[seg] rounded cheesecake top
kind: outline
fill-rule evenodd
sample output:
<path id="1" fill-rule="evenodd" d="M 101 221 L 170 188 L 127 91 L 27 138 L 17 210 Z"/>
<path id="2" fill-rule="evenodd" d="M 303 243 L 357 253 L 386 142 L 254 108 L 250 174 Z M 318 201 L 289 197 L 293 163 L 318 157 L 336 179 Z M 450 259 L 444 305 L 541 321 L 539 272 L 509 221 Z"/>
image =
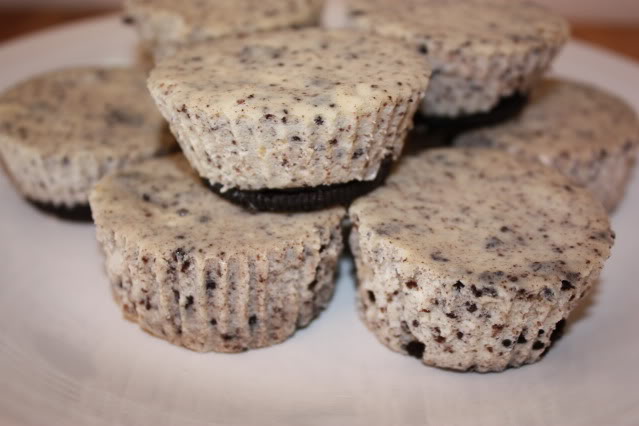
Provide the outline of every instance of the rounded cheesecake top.
<path id="1" fill-rule="evenodd" d="M 563 44 L 569 36 L 569 28 L 567 22 L 559 16 L 534 3 L 517 0 L 409 0 L 398 2 L 391 0 L 347 0 L 347 22 L 353 27 L 419 44 L 420 53 L 426 54 L 430 51 L 445 51 L 454 56 L 466 54 L 478 55 L 507 54 L 529 51 L 536 48 Z M 452 57 L 438 59 L 445 62 L 450 61 Z"/>
<path id="2" fill-rule="evenodd" d="M 349 212 L 361 238 L 402 260 L 396 268 L 421 268 L 429 272 L 429 276 L 445 281 L 451 277 L 476 283 L 477 287 L 495 291 L 499 288 L 514 292 L 543 291 L 544 287 L 558 283 L 567 288 L 592 273 L 598 273 L 603 263 L 609 256 L 614 237 L 605 209 L 583 189 L 572 186 L 565 177 L 535 161 L 522 162 L 502 151 L 479 149 L 437 149 L 404 159 L 385 186 L 354 202 Z"/>
<path id="3" fill-rule="evenodd" d="M 341 114 L 375 113 L 384 105 L 394 104 L 399 98 L 407 99 L 424 90 L 428 81 L 429 72 L 422 57 L 398 42 L 347 30 L 330 31 L 315 29 L 310 29 L 254 35 L 241 38 L 227 39 L 211 44 L 198 44 L 181 49 L 177 54 L 160 62 L 149 78 L 149 89 L 164 113 L 198 114 L 203 117 L 224 115 L 232 124 L 249 120 L 273 126 L 273 131 L 292 126 L 337 126 Z"/>
<path id="4" fill-rule="evenodd" d="M 175 143 L 166 131 L 166 122 L 161 116 L 148 93 L 144 72 L 136 69 L 91 67 L 60 70 L 43 74 L 18 84 L 0 95 L 0 144 L 4 138 L 36 152 L 43 157 L 84 155 L 113 158 L 151 155 L 157 152 L 170 149 Z"/>
<path id="5" fill-rule="evenodd" d="M 573 158 L 591 159 L 595 155 L 607 155 L 609 151 L 625 149 L 629 152 L 635 149 L 639 143 L 639 119 L 633 109 L 621 99 L 601 89 L 582 83 L 557 79 L 546 79 L 533 91 L 530 102 L 518 117 L 503 124 L 476 130 L 463 134 L 455 140 L 455 144 L 465 146 L 477 146 L 499 148 L 510 152 L 538 158 L 549 165 L 556 158 L 567 155 Z"/>
<path id="6" fill-rule="evenodd" d="M 174 42 L 178 43 L 220 38 L 226 36 L 248 34 L 255 32 L 309 25 L 318 22 L 324 0 L 213 0 L 125 0 L 125 8 L 127 13 L 136 23 L 140 27 L 143 37 L 158 42 Z"/>

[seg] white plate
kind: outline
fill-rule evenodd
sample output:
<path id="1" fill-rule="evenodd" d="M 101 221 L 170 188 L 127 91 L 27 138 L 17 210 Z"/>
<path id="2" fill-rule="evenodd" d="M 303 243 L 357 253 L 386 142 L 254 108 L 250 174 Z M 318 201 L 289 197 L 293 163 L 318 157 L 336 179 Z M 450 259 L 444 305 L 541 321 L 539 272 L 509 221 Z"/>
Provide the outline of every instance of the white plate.
<path id="1" fill-rule="evenodd" d="M 613 255 L 592 298 L 572 320 L 566 335 L 541 363 L 498 374 L 461 374 L 425 367 L 412 358 L 393 353 L 377 342 L 356 317 L 350 260 L 343 262 L 336 296 L 330 306 L 311 326 L 279 346 L 235 355 L 193 353 L 147 335 L 134 324 L 124 321 L 112 299 L 91 225 L 68 224 L 39 214 L 20 199 L 6 178 L 0 175 L 0 425 L 191 425 L 218 424 L 301 425 L 305 424 L 370 425 L 412 424 L 433 425 L 639 425 L 639 341 L 638 337 L 639 303 L 638 269 L 639 235 L 639 174 L 613 221 L 618 237 Z M 0 89 L 37 72 L 78 64 L 130 62 L 135 55 L 135 36 L 114 17 L 77 24 L 0 46 Z M 639 109 L 639 66 L 627 60 L 580 43 L 571 43 L 555 66 L 559 74 L 594 82 L 626 98 Z"/>

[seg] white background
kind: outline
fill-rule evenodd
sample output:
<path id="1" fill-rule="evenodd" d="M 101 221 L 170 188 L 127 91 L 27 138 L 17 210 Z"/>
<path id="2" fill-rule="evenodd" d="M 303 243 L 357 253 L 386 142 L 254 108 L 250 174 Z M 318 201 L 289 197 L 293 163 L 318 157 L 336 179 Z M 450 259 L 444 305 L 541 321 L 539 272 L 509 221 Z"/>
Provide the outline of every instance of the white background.
<path id="1" fill-rule="evenodd" d="M 639 0 L 534 0 L 554 9 L 567 16 L 578 19 L 592 21 L 614 21 L 622 23 L 626 23 L 639 22 Z M 121 0 L 0 0 L 0 8 L 5 7 L 21 7 L 19 8 L 44 6 L 51 7 L 112 7 L 119 4 Z"/>

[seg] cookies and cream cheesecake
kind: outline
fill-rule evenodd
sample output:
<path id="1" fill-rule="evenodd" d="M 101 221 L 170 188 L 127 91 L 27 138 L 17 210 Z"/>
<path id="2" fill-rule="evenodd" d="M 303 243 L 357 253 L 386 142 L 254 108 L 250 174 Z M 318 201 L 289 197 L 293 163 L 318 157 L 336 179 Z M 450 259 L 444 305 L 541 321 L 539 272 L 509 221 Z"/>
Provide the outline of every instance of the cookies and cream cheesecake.
<path id="1" fill-rule="evenodd" d="M 43 209 L 65 218 L 91 220 L 88 204 L 88 194 L 94 184 L 103 176 L 122 167 L 166 153 L 178 147 L 168 131 L 166 124 L 147 92 L 144 72 L 132 68 L 82 67 L 54 71 L 30 78 L 0 93 L 0 155 L 19 192 L 27 199 Z"/>
<path id="2" fill-rule="evenodd" d="M 310 213 L 288 214 L 254 213 L 241 208 L 211 193 L 180 154 L 132 166 L 104 178 L 92 191 L 90 201 L 97 229 L 97 236 L 106 258 L 106 268 L 116 301 L 127 318 L 138 323 L 144 330 L 167 341 L 197 351 L 236 352 L 273 345 L 290 337 L 297 328 L 307 326 L 328 303 L 333 293 L 338 257 L 343 249 L 341 223 L 346 211 L 341 207 Z"/>
<path id="3" fill-rule="evenodd" d="M 501 119 L 517 112 L 524 103 L 528 92 L 545 71 L 569 37 L 569 27 L 566 20 L 541 6 L 522 0 L 407 0 L 399 2 L 392 0 L 347 0 L 345 25 L 363 31 L 405 41 L 432 66 L 433 75 L 419 112 L 434 126 L 448 125 L 456 127 L 494 121 L 491 112 Z"/>
<path id="4" fill-rule="evenodd" d="M 356 31 L 307 29 L 263 34 L 193 45 L 160 62 L 149 77 L 149 88 L 160 110 L 169 123 L 188 160 L 203 178 L 220 193 L 249 207 L 263 208 L 255 204 L 262 197 L 290 197 L 292 209 L 310 210 L 348 201 L 365 191 L 371 187 L 367 182 L 375 181 L 400 154 L 414 114 L 428 85 L 429 71 L 419 53 L 397 41 Z M 280 210 L 282 204 L 266 205 L 266 210 Z M 320 195 L 316 199 L 303 194 L 310 192 Z M 297 201 L 306 198 L 314 200 L 308 203 Z"/>
<path id="5" fill-rule="evenodd" d="M 404 158 L 385 186 L 355 201 L 348 211 L 353 226 L 349 244 L 356 260 L 358 283 L 358 305 L 362 320 L 383 344 L 396 351 L 416 357 L 428 365 L 457 370 L 497 371 L 538 361 L 555 339 L 570 313 L 588 293 L 598 277 L 615 239 L 606 212 L 599 202 L 558 172 L 535 161 L 524 161 L 498 150 L 448 148 L 432 150 Z"/>
<path id="6" fill-rule="evenodd" d="M 231 36 L 238 36 L 282 29 L 310 26 L 318 23 L 324 0 L 215 0 L 211 1 L 195 0 L 124 0 L 125 22 L 133 24 L 136 28 L 143 43 L 159 58 L 173 54 L 182 46 L 201 41 L 209 41 Z"/>
<path id="7" fill-rule="evenodd" d="M 636 113 L 625 101 L 602 89 L 583 83 L 562 79 L 546 79 L 533 89 L 530 102 L 519 116 L 503 124 L 481 128 L 461 134 L 454 139 L 454 145 L 462 147 L 482 147 L 500 149 L 522 158 L 537 160 L 560 171 L 571 179 L 574 184 L 588 189 L 609 211 L 613 211 L 624 197 L 625 190 L 635 164 L 639 145 L 639 119 Z"/>

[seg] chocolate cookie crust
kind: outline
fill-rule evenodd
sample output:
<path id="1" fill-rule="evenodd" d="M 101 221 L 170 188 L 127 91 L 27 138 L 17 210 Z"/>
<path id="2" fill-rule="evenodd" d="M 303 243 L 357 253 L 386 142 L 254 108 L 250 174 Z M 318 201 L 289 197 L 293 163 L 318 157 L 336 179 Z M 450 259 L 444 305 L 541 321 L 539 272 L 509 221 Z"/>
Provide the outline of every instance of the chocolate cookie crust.
<path id="1" fill-rule="evenodd" d="M 220 184 L 212 185 L 203 180 L 211 190 L 224 198 L 230 201 L 255 211 L 289 212 L 312 211 L 335 206 L 347 206 L 355 199 L 372 191 L 382 185 L 390 172 L 393 159 L 387 158 L 383 163 L 374 181 L 360 181 L 309 188 L 295 188 L 280 190 L 269 190 L 245 191 L 234 189 L 223 191 Z"/>
<path id="2" fill-rule="evenodd" d="M 60 219 L 66 220 L 71 222 L 86 223 L 92 222 L 92 215 L 90 207 L 88 204 L 81 205 L 81 204 L 70 207 L 64 206 L 57 206 L 51 203 L 45 203 L 33 200 L 27 199 L 27 202 L 37 209 L 44 213 L 54 216 Z"/>
<path id="3" fill-rule="evenodd" d="M 461 132 L 471 130 L 476 128 L 495 125 L 503 123 L 518 116 L 525 107 L 528 101 L 529 96 L 521 93 L 516 93 L 500 100 L 498 104 L 489 111 L 456 117 L 434 116 L 425 116 L 420 113 L 417 114 L 416 121 L 432 130 L 438 131 L 443 130 L 456 135 Z"/>

